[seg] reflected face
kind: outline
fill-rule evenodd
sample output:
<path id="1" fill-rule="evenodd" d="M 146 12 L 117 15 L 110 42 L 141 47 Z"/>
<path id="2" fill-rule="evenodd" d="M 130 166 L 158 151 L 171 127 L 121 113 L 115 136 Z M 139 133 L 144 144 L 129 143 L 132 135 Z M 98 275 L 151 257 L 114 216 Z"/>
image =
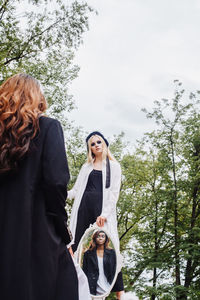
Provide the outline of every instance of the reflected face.
<path id="1" fill-rule="evenodd" d="M 103 232 L 101 232 L 97 235 L 96 240 L 97 245 L 101 245 L 105 244 L 106 240 L 106 234 Z"/>
<path id="2" fill-rule="evenodd" d="M 91 150 L 94 155 L 97 155 L 103 152 L 103 146 L 102 142 L 99 138 L 98 136 L 93 136 L 91 140 Z"/>

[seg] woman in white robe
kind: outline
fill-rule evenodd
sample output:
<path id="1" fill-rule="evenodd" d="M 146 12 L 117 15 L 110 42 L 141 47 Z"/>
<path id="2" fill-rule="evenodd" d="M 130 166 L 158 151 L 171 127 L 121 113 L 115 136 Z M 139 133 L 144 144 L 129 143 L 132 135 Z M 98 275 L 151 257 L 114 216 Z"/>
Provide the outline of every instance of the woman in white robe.
<path id="1" fill-rule="evenodd" d="M 87 162 L 83 165 L 73 188 L 68 193 L 68 199 L 74 199 L 70 221 L 70 229 L 74 238 L 71 243 L 73 251 L 76 251 L 79 242 L 86 229 L 92 224 L 96 222 L 98 226 L 103 228 L 110 233 L 111 238 L 118 257 L 121 257 L 119 253 L 120 252 L 119 241 L 117 226 L 116 206 L 119 196 L 121 181 L 121 168 L 119 163 L 113 157 L 108 148 L 109 144 L 106 138 L 99 132 L 92 132 L 86 139 L 88 154 Z M 121 272 L 120 272 L 116 282 L 114 289 L 117 293 L 118 300 L 123 292 L 123 282 Z M 119 260 L 118 267 L 118 273 L 120 270 L 123 262 Z"/>

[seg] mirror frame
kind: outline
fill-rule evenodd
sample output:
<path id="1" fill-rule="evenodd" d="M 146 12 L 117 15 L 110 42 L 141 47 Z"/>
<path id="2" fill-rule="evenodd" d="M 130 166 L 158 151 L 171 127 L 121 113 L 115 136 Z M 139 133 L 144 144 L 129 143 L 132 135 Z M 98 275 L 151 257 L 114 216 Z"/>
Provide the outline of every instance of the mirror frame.
<path id="1" fill-rule="evenodd" d="M 75 258 L 79 265 L 81 265 L 82 244 L 82 242 L 89 233 L 95 230 L 100 230 L 104 231 L 111 241 L 114 247 L 113 239 L 112 241 L 112 235 L 108 232 L 104 226 L 102 227 L 97 226 L 95 222 L 92 226 L 91 224 L 90 227 L 86 229 L 86 230 L 81 239 L 78 245 L 77 251 L 75 253 Z M 122 262 L 121 261 L 121 254 L 114 248 L 116 255 L 116 269 L 114 278 L 112 283 L 110 286 L 109 290 L 105 293 L 101 295 L 94 295 L 90 294 L 92 299 L 97 300 L 105 300 L 105 299 L 110 293 L 114 285 L 121 267 Z"/>

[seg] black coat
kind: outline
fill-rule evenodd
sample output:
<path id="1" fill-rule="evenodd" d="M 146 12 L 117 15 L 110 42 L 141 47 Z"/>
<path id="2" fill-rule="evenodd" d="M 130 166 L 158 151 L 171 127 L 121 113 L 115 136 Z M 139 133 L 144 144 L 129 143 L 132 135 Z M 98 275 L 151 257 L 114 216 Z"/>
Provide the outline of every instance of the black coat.
<path id="1" fill-rule="evenodd" d="M 98 262 L 96 248 L 92 249 L 94 250 L 88 250 L 84 253 L 83 262 L 83 270 L 87 276 L 89 285 L 90 291 L 91 294 L 96 295 L 97 283 L 99 275 Z M 106 277 L 108 282 L 111 284 L 114 278 L 114 277 L 116 270 L 116 255 L 114 250 L 112 249 L 104 249 L 103 262 L 104 273 Z"/>
<path id="2" fill-rule="evenodd" d="M 25 158 L 20 162 L 18 170 L 7 174 L 0 176 L 0 300 L 74 300 L 78 299 L 77 290 L 77 277 L 71 257 L 66 249 L 66 245 L 70 240 L 66 226 L 67 222 L 67 215 L 65 209 L 65 202 L 67 195 L 67 184 L 69 180 L 69 173 L 64 144 L 63 133 L 59 122 L 53 119 L 45 117 L 40 117 L 39 123 L 40 129 L 38 134 L 31 142 L 29 151 Z M 66 287 L 71 284 L 71 296 Z"/>

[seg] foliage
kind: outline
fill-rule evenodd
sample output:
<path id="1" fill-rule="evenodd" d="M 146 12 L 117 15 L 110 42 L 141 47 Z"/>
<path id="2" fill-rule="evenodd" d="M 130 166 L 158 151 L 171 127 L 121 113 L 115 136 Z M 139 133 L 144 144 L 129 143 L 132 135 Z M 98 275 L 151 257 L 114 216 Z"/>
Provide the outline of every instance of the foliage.
<path id="1" fill-rule="evenodd" d="M 35 77 L 42 83 L 50 108 L 48 113 L 53 116 L 66 118 L 63 112 L 67 110 L 70 111 L 74 106 L 72 96 L 68 95 L 68 85 L 73 79 L 77 77 L 79 67 L 73 65 L 74 51 L 79 46 L 82 41 L 82 36 L 85 30 L 88 30 L 88 14 L 93 10 L 85 3 L 80 4 L 78 1 L 72 1 L 70 6 L 66 5 L 64 0 L 19 0 L 15 1 L 7 0 L 0 0 L 0 34 L 1 38 L 0 45 L 0 83 L 13 74 L 21 72 L 25 72 Z"/>
<path id="2" fill-rule="evenodd" d="M 85 133 L 82 128 L 78 128 L 74 126 L 73 128 L 72 126 L 68 132 L 66 132 L 66 143 L 67 155 L 70 172 L 70 182 L 68 186 L 69 191 L 73 186 L 74 185 L 79 172 L 82 166 L 86 161 L 87 157 L 86 152 Z M 72 207 L 73 201 L 68 200 L 67 203 L 67 208 L 68 212 L 70 212 Z"/>
<path id="3" fill-rule="evenodd" d="M 118 218 L 121 241 L 121 247 L 126 257 L 126 267 L 129 277 L 126 283 L 127 290 L 135 290 L 141 299 L 198 299 L 199 291 L 198 285 L 200 272 L 200 257 L 199 252 L 200 236 L 199 231 L 200 219 L 199 215 L 200 211 L 200 175 L 199 171 L 200 147 L 200 119 L 198 93 L 189 95 L 189 102 L 184 103 L 185 92 L 179 82 L 175 82 L 176 86 L 173 100 L 156 101 L 152 114 L 144 110 L 149 118 L 154 118 L 159 127 L 156 131 L 146 134 L 133 154 L 124 155 L 121 161 L 123 172 L 123 178 L 118 210 Z"/>

